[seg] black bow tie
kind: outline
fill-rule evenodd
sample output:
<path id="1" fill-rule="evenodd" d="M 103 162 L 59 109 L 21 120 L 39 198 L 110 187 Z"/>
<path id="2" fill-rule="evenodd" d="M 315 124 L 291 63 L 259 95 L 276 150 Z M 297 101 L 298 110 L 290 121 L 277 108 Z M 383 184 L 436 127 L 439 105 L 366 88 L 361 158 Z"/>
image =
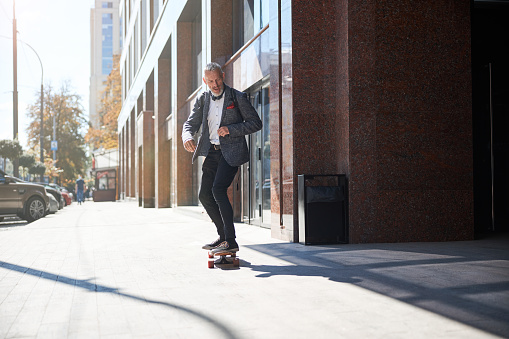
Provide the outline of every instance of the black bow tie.
<path id="1" fill-rule="evenodd" d="M 224 89 L 223 92 L 218 96 L 214 96 L 211 92 L 212 100 L 214 101 L 219 100 L 223 97 L 224 93 Z"/>

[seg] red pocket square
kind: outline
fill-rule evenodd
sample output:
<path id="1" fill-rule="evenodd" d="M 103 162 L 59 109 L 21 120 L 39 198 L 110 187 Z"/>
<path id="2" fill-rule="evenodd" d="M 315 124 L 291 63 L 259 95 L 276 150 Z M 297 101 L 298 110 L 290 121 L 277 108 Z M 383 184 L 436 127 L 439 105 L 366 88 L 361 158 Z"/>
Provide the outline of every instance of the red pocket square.
<path id="1" fill-rule="evenodd" d="M 227 109 L 231 109 L 235 108 L 234 103 L 231 103 L 230 106 L 227 107 Z"/>

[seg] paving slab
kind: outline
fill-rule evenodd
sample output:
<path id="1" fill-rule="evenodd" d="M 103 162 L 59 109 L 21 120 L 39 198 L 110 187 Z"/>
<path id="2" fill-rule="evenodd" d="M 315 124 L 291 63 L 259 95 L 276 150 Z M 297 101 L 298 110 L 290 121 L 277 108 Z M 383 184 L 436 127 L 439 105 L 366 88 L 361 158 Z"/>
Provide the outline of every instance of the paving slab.
<path id="1" fill-rule="evenodd" d="M 200 207 L 169 209 L 145 209 L 132 202 L 112 202 L 96 203 L 89 201 L 81 205 L 74 204 L 31 224 L 11 220 L 0 224 L 0 338 L 311 338 L 476 338 L 509 337 L 509 238 L 504 236 L 466 242 L 303 246 L 270 238 L 270 230 L 244 224 L 236 224 L 240 252 L 241 268 L 209 269 L 207 253 L 200 246 L 216 238 L 215 229 Z"/>

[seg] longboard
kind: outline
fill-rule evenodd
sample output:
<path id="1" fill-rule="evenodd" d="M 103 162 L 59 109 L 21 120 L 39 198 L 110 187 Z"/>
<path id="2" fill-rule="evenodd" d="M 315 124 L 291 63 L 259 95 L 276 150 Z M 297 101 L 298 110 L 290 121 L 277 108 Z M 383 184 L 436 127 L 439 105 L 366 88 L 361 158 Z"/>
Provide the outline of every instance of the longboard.
<path id="1" fill-rule="evenodd" d="M 214 268 L 216 264 L 217 265 L 233 265 L 233 267 L 240 267 L 240 260 L 237 255 L 237 252 L 232 252 L 228 251 L 213 253 L 210 250 L 208 253 L 208 268 Z M 214 260 L 217 256 L 222 257 L 217 262 Z M 226 259 L 230 257 L 230 260 Z"/>

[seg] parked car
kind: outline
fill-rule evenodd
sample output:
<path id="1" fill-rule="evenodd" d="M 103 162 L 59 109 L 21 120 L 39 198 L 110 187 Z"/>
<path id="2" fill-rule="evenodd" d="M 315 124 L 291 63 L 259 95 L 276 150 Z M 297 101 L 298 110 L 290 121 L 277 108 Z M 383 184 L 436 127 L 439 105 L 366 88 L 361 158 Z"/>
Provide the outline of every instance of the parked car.
<path id="1" fill-rule="evenodd" d="M 65 204 L 65 206 L 71 205 L 72 201 L 72 199 L 67 192 L 63 192 L 63 190 L 61 193 L 64 198 Z"/>
<path id="2" fill-rule="evenodd" d="M 43 186 L 24 182 L 16 178 L 9 176 L 4 172 L 0 170 L 0 222 L 6 216 L 17 216 L 30 222 L 32 222 L 40 218 L 44 217 L 49 209 L 50 199 L 47 195 L 46 189 Z"/>
<path id="3" fill-rule="evenodd" d="M 70 205 L 72 203 L 73 197 L 72 193 L 63 187 L 53 183 L 49 183 L 48 185 L 53 188 L 59 190 L 62 195 L 64 198 L 65 205 L 64 206 Z"/>
<path id="4" fill-rule="evenodd" d="M 59 209 L 59 203 L 53 195 L 48 192 L 47 195 L 49 198 L 50 199 L 49 204 L 49 208 L 48 213 L 52 214 L 56 213 Z"/>
<path id="5" fill-rule="evenodd" d="M 47 192 L 54 196 L 58 203 L 58 209 L 62 209 L 65 205 L 64 197 L 62 195 L 59 189 L 55 188 L 52 186 L 46 183 L 36 182 L 33 183 L 41 185 L 45 187 Z"/>

